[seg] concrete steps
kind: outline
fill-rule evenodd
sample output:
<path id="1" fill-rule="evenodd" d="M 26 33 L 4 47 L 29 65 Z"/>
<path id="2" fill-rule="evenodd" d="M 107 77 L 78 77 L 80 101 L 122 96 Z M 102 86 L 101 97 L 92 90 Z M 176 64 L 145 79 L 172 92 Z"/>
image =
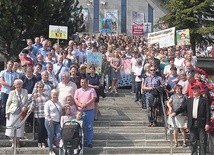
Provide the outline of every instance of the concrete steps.
<path id="1" fill-rule="evenodd" d="M 97 121 L 95 121 L 94 128 L 94 133 L 93 148 L 84 147 L 84 154 L 88 155 L 109 154 L 162 154 L 170 154 L 170 139 L 169 135 L 167 136 L 168 140 L 165 139 L 165 130 L 163 126 L 163 123 L 159 123 L 160 126 L 152 128 L 151 127 L 147 127 L 148 123 L 147 118 L 147 112 L 141 109 L 141 105 L 134 102 L 133 95 L 129 93 L 131 90 L 119 90 L 119 94 L 110 94 L 104 99 L 100 98 L 99 109 L 100 113 Z M 41 155 L 48 154 L 48 149 L 43 149 L 37 148 L 37 140 L 32 140 L 32 129 L 26 129 L 25 138 L 21 140 L 21 146 L 23 147 L 17 149 L 17 154 L 34 155 Z M 13 151 L 10 147 L 10 142 L 8 138 L 4 135 L 4 129 L 0 129 L 0 154 L 13 154 Z M 180 145 L 178 148 L 174 148 L 173 153 L 182 153 L 182 155 L 190 152 L 189 148 L 182 148 Z M 181 138 L 180 134 L 179 136 L 180 140 Z"/>

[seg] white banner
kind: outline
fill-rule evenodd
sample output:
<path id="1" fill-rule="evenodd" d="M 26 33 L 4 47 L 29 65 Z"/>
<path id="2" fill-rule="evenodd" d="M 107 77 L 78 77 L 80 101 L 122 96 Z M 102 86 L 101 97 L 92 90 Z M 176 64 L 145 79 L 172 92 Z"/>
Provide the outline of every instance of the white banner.
<path id="1" fill-rule="evenodd" d="M 110 19 L 112 19 L 112 28 L 111 28 L 113 33 L 117 34 L 118 32 L 118 10 L 112 10 L 109 9 L 105 10 L 105 18 Z"/>
<path id="2" fill-rule="evenodd" d="M 175 44 L 175 27 L 174 27 L 160 31 L 151 33 L 148 34 L 148 44 L 151 44 L 149 45 L 153 44 L 158 43 L 160 48 L 172 46 L 176 45 Z"/>

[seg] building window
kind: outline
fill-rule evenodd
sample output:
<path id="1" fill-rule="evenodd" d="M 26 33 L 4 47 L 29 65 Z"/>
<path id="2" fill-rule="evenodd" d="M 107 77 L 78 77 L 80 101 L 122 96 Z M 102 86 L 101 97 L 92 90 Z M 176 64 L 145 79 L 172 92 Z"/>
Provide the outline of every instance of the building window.
<path id="1" fill-rule="evenodd" d="M 99 32 L 99 0 L 94 0 L 94 17 L 93 32 L 95 33 Z"/>
<path id="2" fill-rule="evenodd" d="M 151 28 L 152 26 L 151 30 L 153 30 L 153 9 L 151 5 L 149 3 L 148 6 L 148 22 L 152 23 L 151 24 Z"/>
<path id="3" fill-rule="evenodd" d="M 126 33 L 126 22 L 127 14 L 126 16 L 127 4 L 127 0 L 121 0 L 121 33 Z"/>

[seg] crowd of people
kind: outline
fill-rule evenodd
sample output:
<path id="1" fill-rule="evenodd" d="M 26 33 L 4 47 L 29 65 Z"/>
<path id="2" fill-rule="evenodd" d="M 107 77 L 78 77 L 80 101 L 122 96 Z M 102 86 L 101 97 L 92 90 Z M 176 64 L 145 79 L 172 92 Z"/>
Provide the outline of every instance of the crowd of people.
<path id="1" fill-rule="evenodd" d="M 28 119 L 26 123 L 30 125 L 34 116 L 38 127 L 38 147 L 45 147 L 46 139 L 50 151 L 50 155 L 54 154 L 52 145 L 56 139 L 60 139 L 60 122 L 65 122 L 60 119 L 75 119 L 77 113 L 80 120 L 79 114 L 82 114 L 83 126 L 86 130 L 87 147 L 91 148 L 93 143 L 93 128 L 94 122 L 98 119 L 98 105 L 100 96 L 105 97 L 105 92 L 114 93 L 118 93 L 118 84 L 121 78 L 120 71 L 124 65 L 123 61 L 130 58 L 131 68 L 130 72 L 132 85 L 131 90 L 135 95 L 135 102 L 142 103 L 142 108 L 147 109 L 148 113 L 148 127 L 153 127 L 157 126 L 157 108 L 160 101 L 156 99 L 158 93 L 156 88 L 161 86 L 166 96 L 167 105 L 175 123 L 169 122 L 181 129 L 183 137 L 183 146 L 186 147 L 186 133 L 184 129 L 189 127 L 191 138 L 192 154 L 197 153 L 196 145 L 197 135 L 200 132 L 200 150 L 203 155 L 206 147 L 206 133 L 209 129 L 210 117 L 210 106 L 211 100 L 206 85 L 201 81 L 202 75 L 196 70 L 197 59 L 192 50 L 184 44 L 166 48 L 160 48 L 156 45 L 148 45 L 146 38 L 123 35 L 114 36 L 99 33 L 95 35 L 83 34 L 77 36 L 75 40 L 70 40 L 65 47 L 57 43 L 52 44 L 51 40 L 47 39 L 43 36 L 34 38 L 34 43 L 31 39 L 27 39 L 27 45 L 20 53 L 17 59 L 7 61 L 6 69 L 0 72 L 1 94 L 1 123 L 7 126 L 19 124 L 20 120 L 16 121 L 18 116 L 25 111 L 34 112 Z M 87 65 L 87 56 L 94 53 L 102 53 L 102 65 L 101 73 L 97 73 L 95 65 Z M 24 135 L 24 127 L 17 130 L 17 138 L 15 139 L 11 129 L 6 129 L 6 135 L 13 138 L 12 148 L 16 139 L 19 148 L 19 139 Z M 175 146 L 178 146 L 177 129 L 174 133 Z M 28 106 L 27 103 L 31 95 L 32 101 Z M 198 108 L 202 109 L 202 112 L 194 113 Z M 192 99 L 200 97 L 200 102 Z M 190 107 L 187 103 L 193 106 L 193 102 L 198 105 Z"/>

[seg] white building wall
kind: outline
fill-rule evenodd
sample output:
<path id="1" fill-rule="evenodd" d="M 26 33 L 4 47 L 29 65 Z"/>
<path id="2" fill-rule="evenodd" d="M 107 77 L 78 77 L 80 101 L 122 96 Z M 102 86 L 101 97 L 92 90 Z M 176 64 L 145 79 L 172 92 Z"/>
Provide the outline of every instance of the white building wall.
<path id="1" fill-rule="evenodd" d="M 127 0 L 127 12 L 126 10 L 127 15 L 126 24 L 127 24 L 126 29 L 127 27 L 127 34 L 130 35 L 131 35 L 131 29 L 132 15 L 132 11 L 136 11 L 143 12 L 145 17 L 144 16 L 145 22 L 148 22 L 148 3 L 153 9 L 153 24 L 156 24 L 159 18 L 165 15 L 166 13 L 166 11 L 160 6 L 162 5 L 160 1 L 161 0 Z M 103 17 L 104 17 L 105 9 L 114 9 L 118 10 L 118 33 L 122 32 L 121 31 L 121 0 L 100 0 L 100 4 L 99 8 L 100 8 L 99 18 L 100 22 Z M 89 12 L 89 33 L 93 33 L 93 15 L 94 11 L 93 4 L 93 0 L 89 0 L 90 1 L 92 2 L 92 5 L 87 5 L 88 1 L 88 0 L 79 0 L 80 4 L 78 4 L 83 6 L 83 8 L 88 8 Z M 106 6 L 102 6 L 101 3 L 101 1 L 107 2 L 107 4 Z"/>

